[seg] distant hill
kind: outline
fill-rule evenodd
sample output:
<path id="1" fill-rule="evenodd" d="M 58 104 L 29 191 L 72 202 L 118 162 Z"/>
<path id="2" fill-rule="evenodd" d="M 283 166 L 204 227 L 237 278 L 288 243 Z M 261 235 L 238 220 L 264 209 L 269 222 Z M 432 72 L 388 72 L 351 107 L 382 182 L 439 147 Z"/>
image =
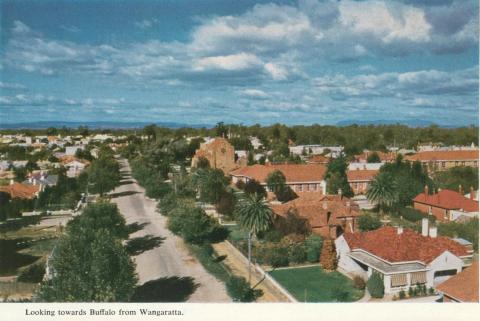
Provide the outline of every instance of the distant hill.
<path id="1" fill-rule="evenodd" d="M 397 124 L 406 125 L 412 127 L 425 127 L 435 125 L 433 122 L 425 120 L 417 119 L 419 120 L 343 120 L 336 123 L 339 126 L 347 126 L 355 124 L 360 125 L 392 125 Z M 447 126 L 439 125 L 441 127 L 451 127 Z"/>
<path id="2" fill-rule="evenodd" d="M 54 121 L 39 121 L 37 122 L 13 123 L 0 123 L 0 129 L 45 129 L 50 127 L 59 128 L 63 127 L 72 128 L 77 128 L 80 126 L 87 126 L 91 129 L 125 129 L 142 128 L 148 125 L 154 124 L 160 127 L 173 128 L 192 127 L 190 128 L 212 127 L 212 125 L 192 124 L 186 124 L 171 122 L 106 122 L 102 121 L 96 122 L 76 122 Z"/>

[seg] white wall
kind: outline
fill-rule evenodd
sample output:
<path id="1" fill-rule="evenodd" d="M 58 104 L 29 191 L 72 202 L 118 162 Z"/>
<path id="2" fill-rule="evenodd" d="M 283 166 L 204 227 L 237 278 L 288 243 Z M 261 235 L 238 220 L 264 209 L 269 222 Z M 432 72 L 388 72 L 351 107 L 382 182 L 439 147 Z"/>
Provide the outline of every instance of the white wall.
<path id="1" fill-rule="evenodd" d="M 344 270 L 349 273 L 353 273 L 361 275 L 365 275 L 366 272 L 363 270 L 361 266 L 357 264 L 354 260 L 347 255 L 350 251 L 348 244 L 342 235 L 335 240 L 335 245 L 337 254 L 338 262 L 338 266 Z"/>
<path id="2" fill-rule="evenodd" d="M 431 262 L 428 266 L 431 270 L 427 272 L 427 286 L 432 287 L 434 284 L 434 273 L 438 271 L 450 270 L 457 269 L 457 274 L 461 272 L 464 264 L 462 260 L 458 257 L 448 251 L 445 251 L 439 256 Z"/>

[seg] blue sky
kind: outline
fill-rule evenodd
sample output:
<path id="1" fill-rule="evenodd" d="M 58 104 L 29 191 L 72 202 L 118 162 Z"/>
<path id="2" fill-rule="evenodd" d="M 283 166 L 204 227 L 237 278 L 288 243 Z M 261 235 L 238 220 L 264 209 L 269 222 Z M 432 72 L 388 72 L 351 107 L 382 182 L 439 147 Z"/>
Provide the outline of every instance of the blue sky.
<path id="1" fill-rule="evenodd" d="M 0 60 L 0 122 L 64 121 L 175 122 L 190 124 L 239 123 L 333 124 L 345 120 L 395 120 L 400 122 L 421 119 L 444 125 L 462 126 L 478 123 L 478 5 L 476 1 L 455 0 L 351 1 L 255 1 L 185 0 L 145 1 L 30 1 L 1 1 Z"/>

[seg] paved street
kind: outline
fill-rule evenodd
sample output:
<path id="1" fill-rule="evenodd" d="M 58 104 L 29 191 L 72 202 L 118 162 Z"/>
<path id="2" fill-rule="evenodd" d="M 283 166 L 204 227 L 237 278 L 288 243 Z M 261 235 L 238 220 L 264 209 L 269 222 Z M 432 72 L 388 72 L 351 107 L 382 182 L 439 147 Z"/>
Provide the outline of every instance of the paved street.
<path id="1" fill-rule="evenodd" d="M 134 223 L 147 223 L 143 229 L 130 235 L 130 238 L 147 235 L 151 235 L 165 238 L 160 246 L 152 250 L 147 251 L 135 257 L 140 284 L 150 280 L 166 277 L 192 277 L 199 286 L 187 302 L 231 302 L 226 292 L 225 286 L 206 271 L 203 267 L 194 257 L 190 255 L 182 239 L 172 234 L 166 227 L 166 218 L 156 212 L 156 202 L 145 197 L 144 190 L 130 175 L 130 168 L 126 160 L 120 160 L 122 173 L 129 174 L 123 180 L 123 184 L 115 189 L 112 194 L 121 195 L 112 199 L 118 206 L 122 214 L 126 218 L 127 224 Z"/>

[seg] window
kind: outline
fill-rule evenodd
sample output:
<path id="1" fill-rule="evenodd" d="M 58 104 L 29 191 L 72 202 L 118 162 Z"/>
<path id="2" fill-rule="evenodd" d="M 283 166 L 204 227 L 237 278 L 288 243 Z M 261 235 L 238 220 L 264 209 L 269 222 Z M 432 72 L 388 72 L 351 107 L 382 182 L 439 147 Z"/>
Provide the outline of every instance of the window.
<path id="1" fill-rule="evenodd" d="M 420 284 L 426 283 L 426 272 L 415 272 L 410 274 L 410 283 L 411 285 Z"/>
<path id="2" fill-rule="evenodd" d="M 391 276 L 391 287 L 395 287 L 406 286 L 407 284 L 407 274 L 396 274 Z"/>
<path id="3" fill-rule="evenodd" d="M 455 161 L 455 166 L 458 166 L 459 162 L 457 161 Z"/>
<path id="4" fill-rule="evenodd" d="M 303 191 L 303 187 L 300 183 L 298 186 L 297 184 L 297 191 L 302 192 Z"/>
<path id="5" fill-rule="evenodd" d="M 463 166 L 465 166 L 465 161 L 462 161 L 461 164 Z"/>
<path id="6" fill-rule="evenodd" d="M 442 162 L 441 165 L 442 168 L 445 168 L 446 163 L 444 162 Z"/>

